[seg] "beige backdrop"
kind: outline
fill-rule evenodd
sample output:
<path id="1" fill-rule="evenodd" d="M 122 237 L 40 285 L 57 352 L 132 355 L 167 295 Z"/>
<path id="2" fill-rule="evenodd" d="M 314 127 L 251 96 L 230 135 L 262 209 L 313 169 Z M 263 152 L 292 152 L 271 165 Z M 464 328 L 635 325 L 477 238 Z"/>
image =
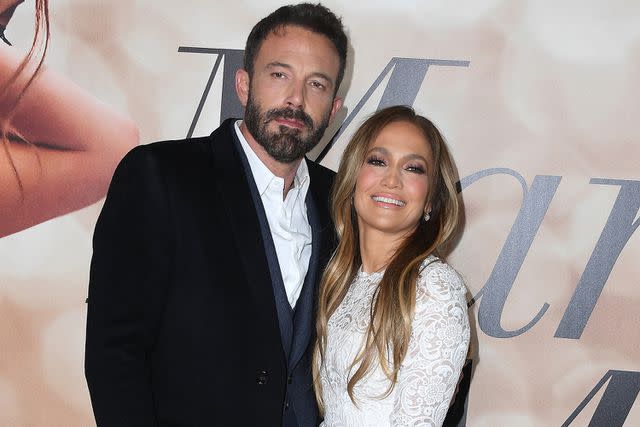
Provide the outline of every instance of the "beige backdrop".
<path id="1" fill-rule="evenodd" d="M 467 426 L 560 426 L 609 370 L 639 372 L 640 233 L 632 235 L 618 258 L 579 340 L 553 337 L 618 196 L 620 186 L 589 183 L 592 178 L 640 181 L 640 133 L 637 126 L 640 110 L 640 2 L 617 0 L 513 1 L 509 0 L 333 1 L 324 2 L 342 17 L 351 37 L 352 52 L 343 119 L 350 113 L 393 57 L 470 61 L 467 67 L 430 66 L 414 101 L 415 108 L 435 121 L 447 137 L 463 178 L 489 168 L 507 168 L 518 172 L 530 187 L 536 175 L 562 177 L 506 301 L 500 324 L 507 330 L 516 330 L 530 322 L 546 302 L 550 308 L 530 330 L 512 338 L 496 338 L 477 327 L 476 364 L 469 400 Z M 142 143 L 185 136 L 217 56 L 179 53 L 178 46 L 241 49 L 252 24 L 282 3 L 274 1 L 151 1 L 57 0 L 51 4 L 52 44 L 46 63 L 107 103 L 133 117 L 140 127 Z M 101 203 L 0 240 L 0 426 L 87 426 L 94 425 L 83 370 L 85 303 L 92 232 Z M 471 297 L 481 290 L 490 275 L 522 203 L 521 185 L 511 176 L 495 175 L 478 180 L 463 192 L 467 210 L 466 230 L 450 261 L 465 277 Z M 342 145 L 362 118 L 376 109 L 388 79 L 388 74 L 324 159 L 325 164 L 335 169 Z M 27 48 L 32 36 L 33 0 L 21 5 L 6 35 L 20 47 Z M 218 73 L 194 134 L 208 134 L 219 122 L 222 76 Z M 571 425 L 587 425 L 606 387 L 602 388 Z M 640 425 L 640 403 L 634 403 L 625 425 Z M 473 324 L 477 322 L 478 299 L 473 309 Z M 638 192 L 627 203 L 638 203 Z"/>

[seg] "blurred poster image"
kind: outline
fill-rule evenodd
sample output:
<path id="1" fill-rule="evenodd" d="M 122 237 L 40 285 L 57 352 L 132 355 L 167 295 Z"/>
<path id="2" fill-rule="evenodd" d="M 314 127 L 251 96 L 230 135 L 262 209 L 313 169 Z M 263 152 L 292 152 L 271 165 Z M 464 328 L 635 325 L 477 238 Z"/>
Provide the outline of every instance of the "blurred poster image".
<path id="1" fill-rule="evenodd" d="M 34 12 L 36 27 L 33 42 L 26 56 L 11 45 L 6 36 L 16 7 L 34 7 L 31 3 L 24 5 L 19 1 L 0 2 L 4 29 L 4 43 L 0 44 L 0 112 L 2 143 L 0 158 L 0 196 L 2 203 L 0 213 L 0 236 L 5 236 L 89 205 L 104 197 L 112 174 L 118 162 L 127 151 L 138 143 L 138 132 L 135 124 L 76 85 L 72 81 L 43 64 L 50 38 L 48 4 L 46 0 L 37 0 Z"/>
<path id="2" fill-rule="evenodd" d="M 92 205 L 104 197 L 116 165 L 126 152 L 139 143 L 138 128 L 130 118 L 100 100 L 44 61 L 51 49 L 49 1 L 1 1 L 0 5 L 0 179 L 0 340 L 3 350 L 0 359 L 0 425 L 90 425 L 92 421 L 82 373 L 82 362 L 85 282 L 90 254 L 91 220 L 66 217 L 55 223 L 39 224 Z M 32 404 L 48 409 L 32 413 Z M 98 211 L 94 208 L 89 217 L 95 217 Z"/>

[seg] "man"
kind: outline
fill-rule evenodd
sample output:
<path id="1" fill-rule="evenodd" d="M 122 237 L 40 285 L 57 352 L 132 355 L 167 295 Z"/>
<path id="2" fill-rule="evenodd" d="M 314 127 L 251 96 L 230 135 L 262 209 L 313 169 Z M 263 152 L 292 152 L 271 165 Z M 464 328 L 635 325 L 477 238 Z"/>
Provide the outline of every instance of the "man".
<path id="1" fill-rule="evenodd" d="M 244 121 L 227 120 L 209 137 L 140 146 L 129 153 L 117 169 L 96 228 L 89 290 L 85 370 L 97 425 L 246 426 L 316 426 L 317 412 L 310 376 L 315 286 L 330 255 L 333 241 L 328 209 L 328 193 L 333 176 L 331 171 L 304 159 L 304 154 L 316 145 L 343 102 L 335 96 L 345 69 L 347 42 L 340 20 L 322 5 L 303 4 L 282 7 L 258 23 L 247 40 L 244 69 L 236 73 L 236 90 L 245 110 Z"/>

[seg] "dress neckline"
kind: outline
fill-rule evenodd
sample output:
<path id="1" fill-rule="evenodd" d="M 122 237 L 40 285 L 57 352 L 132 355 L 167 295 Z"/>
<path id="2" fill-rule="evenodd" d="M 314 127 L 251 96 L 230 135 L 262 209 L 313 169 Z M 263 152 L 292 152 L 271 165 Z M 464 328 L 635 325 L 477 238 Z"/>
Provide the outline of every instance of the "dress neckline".
<path id="1" fill-rule="evenodd" d="M 374 279 L 381 278 L 386 270 L 386 268 L 373 272 L 369 273 L 362 270 L 362 264 L 358 269 L 356 277 L 366 279 Z M 425 262 L 430 263 L 439 260 L 439 257 L 431 254 L 424 259 L 422 263 L 424 264 Z"/>
<path id="2" fill-rule="evenodd" d="M 357 273 L 357 277 L 359 278 L 372 279 L 380 277 L 382 277 L 385 271 L 385 269 L 383 269 L 373 272 L 370 273 L 363 271 L 362 266 L 360 266 Z"/>

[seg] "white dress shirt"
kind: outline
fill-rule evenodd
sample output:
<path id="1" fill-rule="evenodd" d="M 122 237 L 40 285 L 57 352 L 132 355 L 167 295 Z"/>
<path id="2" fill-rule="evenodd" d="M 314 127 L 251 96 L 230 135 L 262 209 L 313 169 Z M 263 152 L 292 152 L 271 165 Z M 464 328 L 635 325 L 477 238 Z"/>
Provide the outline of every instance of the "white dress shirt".
<path id="1" fill-rule="evenodd" d="M 312 247 L 312 233 L 307 214 L 305 200 L 309 187 L 310 181 L 306 159 L 302 160 L 296 172 L 292 186 L 283 201 L 284 189 L 284 179 L 274 175 L 258 157 L 245 139 L 239 127 L 241 121 L 237 121 L 234 127 L 248 161 L 258 191 L 262 201 L 276 251 L 279 265 L 289 304 L 294 308 L 300 294 L 308 268 Z"/>

